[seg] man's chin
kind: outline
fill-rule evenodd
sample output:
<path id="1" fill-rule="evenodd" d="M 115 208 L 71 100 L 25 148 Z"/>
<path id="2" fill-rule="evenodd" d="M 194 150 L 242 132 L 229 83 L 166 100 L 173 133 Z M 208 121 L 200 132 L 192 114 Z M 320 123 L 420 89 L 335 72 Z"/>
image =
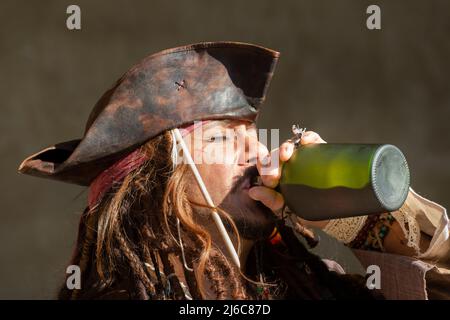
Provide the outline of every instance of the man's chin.
<path id="1" fill-rule="evenodd" d="M 272 233 L 275 227 L 276 223 L 276 218 L 272 211 L 260 202 L 256 202 L 256 206 L 258 211 L 258 220 L 253 224 L 255 228 L 259 232 L 254 232 L 253 236 L 258 240 L 261 239 L 265 239 L 269 237 Z"/>
<path id="2" fill-rule="evenodd" d="M 275 217 L 274 213 L 260 202 L 252 199 L 244 192 L 229 193 L 220 206 L 223 209 L 231 216 L 238 230 L 241 237 L 250 240 L 258 240 L 268 238 L 272 232 L 275 226 Z"/>
<path id="3" fill-rule="evenodd" d="M 268 238 L 271 234 L 275 226 L 275 216 L 272 211 L 259 202 L 254 202 L 254 205 L 249 208 L 248 207 L 239 215 L 235 215 L 232 211 L 228 211 L 232 216 L 241 237 L 250 240 L 259 240 Z"/>

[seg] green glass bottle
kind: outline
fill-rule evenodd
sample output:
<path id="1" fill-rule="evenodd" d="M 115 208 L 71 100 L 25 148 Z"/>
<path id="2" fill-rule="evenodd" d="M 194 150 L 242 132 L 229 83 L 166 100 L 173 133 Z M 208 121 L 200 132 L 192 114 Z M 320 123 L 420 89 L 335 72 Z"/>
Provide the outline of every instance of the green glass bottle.
<path id="1" fill-rule="evenodd" d="M 406 199 L 409 189 L 410 176 L 408 166 L 404 155 L 397 147 L 387 144 L 331 144 L 311 144 L 298 147 L 291 158 L 283 167 L 279 188 L 285 199 L 287 206 L 298 215 L 307 220 L 324 220 L 394 211 L 401 207 Z"/>

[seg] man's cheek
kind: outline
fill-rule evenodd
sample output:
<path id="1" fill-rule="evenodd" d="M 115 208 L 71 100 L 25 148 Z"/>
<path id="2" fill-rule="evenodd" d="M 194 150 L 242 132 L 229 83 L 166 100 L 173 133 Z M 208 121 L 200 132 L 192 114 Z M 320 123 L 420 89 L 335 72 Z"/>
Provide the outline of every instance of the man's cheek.
<path id="1" fill-rule="evenodd" d="M 210 165 L 210 169 L 207 174 L 207 179 L 208 183 L 207 184 L 208 190 L 210 194 L 214 194 L 214 198 L 218 200 L 223 200 L 228 193 L 231 189 L 231 181 L 229 181 L 229 177 L 233 175 L 215 166 Z M 218 204 L 217 200 L 215 204 Z"/>
<path id="2" fill-rule="evenodd" d="M 217 142 L 219 143 L 205 144 L 202 150 L 201 159 L 203 164 L 211 164 L 228 165 L 232 165 L 238 163 L 238 158 L 239 154 L 236 148 L 233 143 L 225 142 Z"/>

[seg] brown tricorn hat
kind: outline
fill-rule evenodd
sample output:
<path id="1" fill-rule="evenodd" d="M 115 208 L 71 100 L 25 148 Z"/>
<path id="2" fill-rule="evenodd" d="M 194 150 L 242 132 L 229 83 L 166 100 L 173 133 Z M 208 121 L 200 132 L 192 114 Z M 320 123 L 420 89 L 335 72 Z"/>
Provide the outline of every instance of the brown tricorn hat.
<path id="1" fill-rule="evenodd" d="M 89 116 L 83 138 L 53 145 L 25 159 L 19 167 L 21 173 L 82 185 L 89 185 L 95 177 L 120 158 L 152 138 L 167 130 L 187 124 L 196 120 L 223 119 L 255 120 L 259 107 L 263 101 L 279 56 L 278 52 L 251 44 L 231 42 L 206 42 L 165 50 L 147 57 L 124 74 L 111 89 L 106 92 L 97 103 Z"/>

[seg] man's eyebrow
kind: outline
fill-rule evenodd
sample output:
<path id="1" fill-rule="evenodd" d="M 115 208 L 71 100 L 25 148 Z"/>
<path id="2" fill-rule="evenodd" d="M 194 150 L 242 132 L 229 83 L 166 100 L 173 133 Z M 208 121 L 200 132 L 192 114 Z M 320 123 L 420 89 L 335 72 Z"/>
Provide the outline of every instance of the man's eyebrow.
<path id="1" fill-rule="evenodd" d="M 224 127 L 227 128 L 233 128 L 238 125 L 245 125 L 247 129 L 248 128 L 256 128 L 256 124 L 254 122 L 246 121 L 237 121 L 227 120 Z"/>
<path id="2" fill-rule="evenodd" d="M 220 121 L 221 120 L 212 120 L 205 123 L 202 123 L 202 128 L 205 130 L 211 129 L 215 128 L 219 126 L 219 127 L 222 125 L 218 125 Z"/>
<path id="3" fill-rule="evenodd" d="M 226 129 L 234 129 L 236 126 L 241 125 L 245 125 L 247 129 L 251 129 L 256 128 L 256 126 L 255 122 L 247 121 L 227 120 L 213 120 L 204 124 L 203 125 L 203 130 L 217 129 L 221 130 Z"/>

